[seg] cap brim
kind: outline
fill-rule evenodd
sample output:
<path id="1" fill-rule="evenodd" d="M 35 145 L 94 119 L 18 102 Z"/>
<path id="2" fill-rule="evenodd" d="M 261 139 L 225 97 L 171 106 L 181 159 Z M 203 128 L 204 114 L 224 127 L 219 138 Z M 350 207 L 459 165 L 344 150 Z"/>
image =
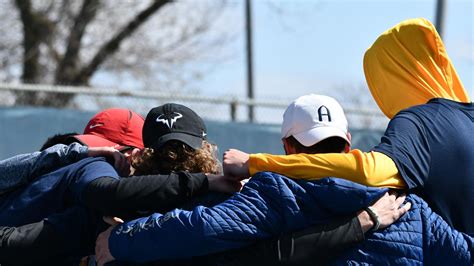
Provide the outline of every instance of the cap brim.
<path id="1" fill-rule="evenodd" d="M 307 131 L 306 131 L 293 135 L 298 142 L 307 147 L 314 145 L 323 140 L 332 137 L 340 137 L 344 139 L 349 145 L 350 142 L 348 138 L 347 133 L 342 130 L 338 128 L 332 127 L 317 127 Z"/>
<path id="2" fill-rule="evenodd" d="M 167 142 L 171 140 L 177 140 L 182 142 L 195 149 L 203 148 L 202 147 L 203 138 L 188 134 L 178 132 L 174 132 L 165 135 L 159 138 L 158 141 L 150 148 L 158 149 L 162 146 Z"/>
<path id="3" fill-rule="evenodd" d="M 82 135 L 77 135 L 73 137 L 83 144 L 89 147 L 112 147 L 118 150 L 122 149 L 124 147 L 123 146 L 113 142 L 101 137 L 89 134 L 86 134 Z"/>

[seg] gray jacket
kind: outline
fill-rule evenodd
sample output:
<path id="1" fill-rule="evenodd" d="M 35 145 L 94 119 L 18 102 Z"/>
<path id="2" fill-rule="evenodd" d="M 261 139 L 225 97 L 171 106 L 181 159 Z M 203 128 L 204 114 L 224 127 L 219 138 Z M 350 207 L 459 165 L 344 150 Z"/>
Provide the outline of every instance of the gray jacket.
<path id="1" fill-rule="evenodd" d="M 68 146 L 62 144 L 58 144 L 47 149 L 41 152 L 37 152 L 19 155 L 0 161 L 0 195 L 13 190 L 23 185 L 27 184 L 34 178 L 55 170 L 61 167 L 80 160 L 87 157 L 88 148 L 77 143 L 73 143 Z"/>

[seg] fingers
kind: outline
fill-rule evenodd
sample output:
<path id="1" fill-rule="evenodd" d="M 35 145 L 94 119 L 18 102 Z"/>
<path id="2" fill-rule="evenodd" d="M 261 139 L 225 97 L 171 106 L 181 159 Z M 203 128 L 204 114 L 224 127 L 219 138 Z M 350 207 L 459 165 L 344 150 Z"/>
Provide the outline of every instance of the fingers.
<path id="1" fill-rule="evenodd" d="M 411 202 L 408 202 L 402 205 L 399 205 L 397 204 L 398 209 L 396 211 L 396 215 L 394 217 L 395 220 L 397 220 L 406 213 L 410 210 L 412 205 Z"/>
<path id="2" fill-rule="evenodd" d="M 103 236 L 104 235 L 100 234 L 99 235 L 96 241 L 95 252 L 96 262 L 97 260 L 98 265 L 102 265 L 104 264 L 103 259 L 102 248 L 101 244 Z"/>
<path id="3" fill-rule="evenodd" d="M 389 190 L 387 194 L 392 195 L 398 196 L 398 192 L 394 190 Z"/>
<path id="4" fill-rule="evenodd" d="M 88 151 L 88 155 L 91 157 L 107 157 L 113 160 L 114 166 L 114 167 L 120 175 L 124 176 L 128 176 L 130 172 L 130 165 L 129 161 L 126 156 L 119 151 L 111 147 L 91 147 Z"/>
<path id="5" fill-rule="evenodd" d="M 406 194 L 401 194 L 401 195 L 397 197 L 394 203 L 394 206 L 393 206 L 396 211 L 395 221 L 396 220 L 397 220 L 407 212 L 411 207 L 411 203 L 409 202 L 405 203 L 407 204 L 402 204 L 405 202 L 406 198 Z"/>
<path id="6" fill-rule="evenodd" d="M 410 202 L 403 204 L 406 200 L 406 194 L 399 194 L 394 191 L 390 191 L 385 193 L 383 197 L 376 201 L 372 206 L 378 215 L 380 223 L 380 229 L 386 228 L 395 222 L 406 213 L 410 210 L 411 206 L 412 206 Z"/>
<path id="7" fill-rule="evenodd" d="M 225 162 L 226 159 L 230 159 L 235 152 L 235 150 L 233 149 L 228 149 L 230 150 L 226 150 L 223 154 L 223 158 Z"/>
<path id="8" fill-rule="evenodd" d="M 241 152 L 240 150 L 234 149 L 231 148 L 231 149 L 226 150 L 224 153 L 224 155 L 228 154 L 226 155 L 232 155 L 232 154 L 237 152 Z"/>
<path id="9" fill-rule="evenodd" d="M 231 149 L 224 153 L 223 164 L 224 175 L 230 177 L 234 177 L 239 179 L 246 178 L 250 177 L 249 170 L 249 154 L 238 150 Z"/>
<path id="10" fill-rule="evenodd" d="M 130 172 L 130 165 L 128 160 L 126 156 L 117 150 L 112 153 L 112 156 L 114 160 L 114 168 L 123 176 L 128 176 Z"/>
<path id="11" fill-rule="evenodd" d="M 393 222 L 395 222 L 397 220 L 406 213 L 408 212 L 411 207 L 411 204 L 412 203 L 408 202 L 402 206 L 394 212 L 393 218 Z"/>
<path id="12" fill-rule="evenodd" d="M 399 209 L 400 215 L 401 216 L 410 210 L 411 206 L 412 206 L 411 203 L 412 202 L 408 202 L 405 204 Z"/>
<path id="13" fill-rule="evenodd" d="M 114 260 L 114 258 L 110 253 L 108 242 L 110 234 L 113 228 L 114 227 L 109 227 L 108 229 L 101 233 L 99 235 L 96 240 L 95 252 L 96 258 L 98 265 L 103 265 L 108 262 Z"/>
<path id="14" fill-rule="evenodd" d="M 383 196 L 378 199 L 372 206 L 372 207 L 377 208 L 384 208 L 384 206 L 389 205 L 391 201 L 392 202 L 395 201 L 395 200 L 392 195 L 390 195 L 387 191 Z"/>
<path id="15" fill-rule="evenodd" d="M 122 224 L 124 221 L 120 218 L 117 217 L 103 216 L 103 220 L 108 224 L 113 226 L 114 225 Z"/>
<path id="16" fill-rule="evenodd" d="M 406 195 L 404 194 L 402 194 L 402 195 L 397 198 L 396 197 L 395 203 L 395 205 L 398 209 L 403 203 L 403 201 L 404 203 L 406 199 Z"/>
<path id="17" fill-rule="evenodd" d="M 388 197 L 391 203 L 395 202 L 397 198 L 397 192 L 393 191 L 389 191 L 388 193 Z"/>

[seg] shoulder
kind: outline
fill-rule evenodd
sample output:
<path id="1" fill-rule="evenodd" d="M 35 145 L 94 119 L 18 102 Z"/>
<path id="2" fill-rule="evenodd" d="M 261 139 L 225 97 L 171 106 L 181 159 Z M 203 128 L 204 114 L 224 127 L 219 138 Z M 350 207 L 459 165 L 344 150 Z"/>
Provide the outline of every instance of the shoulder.
<path id="1" fill-rule="evenodd" d="M 407 108 L 399 112 L 394 118 L 397 117 L 401 116 L 408 117 L 417 117 L 425 115 L 428 113 L 431 113 L 439 108 L 439 105 L 437 105 L 428 103 L 426 104 L 418 105 Z"/>
<path id="2" fill-rule="evenodd" d="M 68 172 L 73 175 L 83 175 L 102 176 L 119 177 L 112 165 L 107 162 L 104 158 L 98 158 L 87 158 L 65 167 L 64 169 Z"/>
<path id="3" fill-rule="evenodd" d="M 452 108 L 442 100 L 444 99 L 437 99 L 437 98 L 429 101 L 428 103 L 414 106 L 405 109 L 399 112 L 394 118 L 399 116 L 415 118 L 416 119 L 433 119 L 438 116 L 439 112 L 446 109 Z"/>
<path id="4" fill-rule="evenodd" d="M 79 161 L 70 165 L 71 168 L 76 168 L 95 167 L 113 167 L 104 159 L 106 158 L 99 157 L 97 158 L 86 158 Z"/>
<path id="5" fill-rule="evenodd" d="M 437 120 L 439 116 L 440 112 L 440 108 L 444 108 L 440 105 L 435 103 L 430 102 L 425 104 L 413 106 L 403 110 L 398 113 L 393 117 L 389 123 L 388 129 L 393 128 L 400 128 L 424 131 L 426 127 L 433 123 L 433 121 Z"/>

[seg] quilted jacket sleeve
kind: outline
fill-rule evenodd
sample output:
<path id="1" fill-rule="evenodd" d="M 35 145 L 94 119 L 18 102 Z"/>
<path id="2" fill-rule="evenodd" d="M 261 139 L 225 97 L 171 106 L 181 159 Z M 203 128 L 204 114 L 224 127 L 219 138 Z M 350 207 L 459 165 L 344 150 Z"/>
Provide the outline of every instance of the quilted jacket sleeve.
<path id="1" fill-rule="evenodd" d="M 473 256 L 474 252 L 473 237 L 458 231 L 448 225 L 441 216 L 432 211 L 426 202 L 422 199 L 414 194 L 409 194 L 406 199 L 412 203 L 412 208 L 396 222 L 387 228 L 366 235 L 366 240 L 337 258 L 337 259 L 329 265 L 383 265 L 387 263 L 388 258 L 391 265 L 474 265 Z"/>
<path id="2" fill-rule="evenodd" d="M 148 217 L 138 219 L 117 227 L 111 234 L 109 240 L 109 246 L 111 253 L 117 260 L 137 262 L 139 263 L 152 261 L 193 257 L 241 247 L 252 243 L 257 239 L 269 238 L 272 234 L 264 231 L 262 226 L 251 225 L 240 219 L 237 212 L 228 212 L 228 218 L 232 217 L 236 220 L 222 218 L 221 214 L 200 206 L 192 211 L 175 210 L 164 215 L 156 213 Z"/>
<path id="3" fill-rule="evenodd" d="M 423 222 L 427 232 L 425 242 L 424 256 L 426 265 L 445 265 L 449 262 L 452 265 L 474 265 L 474 237 L 458 231 L 446 223 L 443 218 L 431 210 L 425 202 L 423 202 L 425 206 L 423 206 L 422 211 Z"/>
<path id="4" fill-rule="evenodd" d="M 225 202 L 209 208 L 199 206 L 191 211 L 174 210 L 164 215 L 158 214 L 124 223 L 113 230 L 109 238 L 109 248 L 111 253 L 116 259 L 125 261 L 142 262 L 157 260 L 188 258 L 237 248 L 252 244 L 257 240 L 275 237 L 283 233 L 299 230 L 314 224 L 328 223 L 334 215 L 347 215 L 363 208 L 385 193 L 385 189 L 369 188 L 341 179 L 324 179 L 319 182 L 311 182 L 297 181 L 272 173 L 259 173 L 251 179 L 240 193 L 237 193 Z"/>

